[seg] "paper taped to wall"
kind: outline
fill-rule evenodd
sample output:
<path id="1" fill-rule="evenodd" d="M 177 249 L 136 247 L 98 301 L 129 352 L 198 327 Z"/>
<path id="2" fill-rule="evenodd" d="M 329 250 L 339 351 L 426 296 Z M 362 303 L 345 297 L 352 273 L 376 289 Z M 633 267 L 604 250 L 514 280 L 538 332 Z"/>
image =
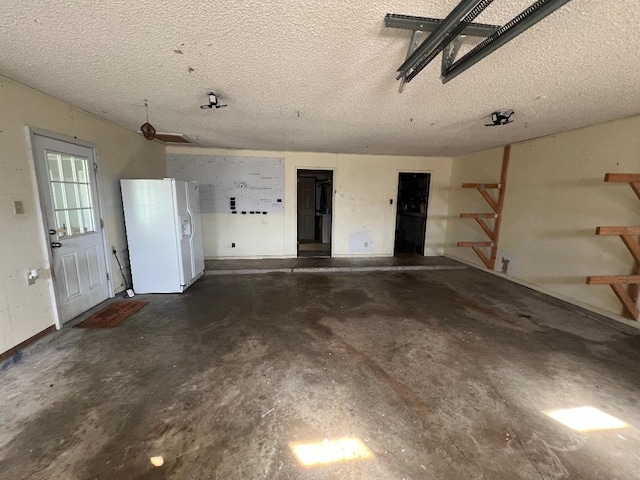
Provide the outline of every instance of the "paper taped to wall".
<path id="1" fill-rule="evenodd" d="M 167 176 L 186 181 L 197 181 L 200 186 L 200 199 L 202 213 L 254 214 L 263 215 L 277 213 L 282 214 L 284 210 L 284 158 L 262 157 L 225 156 L 171 154 L 167 158 Z"/>

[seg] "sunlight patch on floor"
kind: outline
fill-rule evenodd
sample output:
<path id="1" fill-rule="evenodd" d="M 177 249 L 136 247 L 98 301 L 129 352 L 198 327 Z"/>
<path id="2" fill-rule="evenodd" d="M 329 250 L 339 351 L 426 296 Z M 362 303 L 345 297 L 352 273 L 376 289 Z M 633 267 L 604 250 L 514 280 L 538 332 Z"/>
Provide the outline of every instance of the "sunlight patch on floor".
<path id="1" fill-rule="evenodd" d="M 322 441 L 310 443 L 302 443 L 294 442 L 290 443 L 290 447 L 301 465 L 307 467 L 356 460 L 372 459 L 374 456 L 370 449 L 359 439 L 354 437 L 346 437 L 337 439 L 325 439 Z"/>
<path id="2" fill-rule="evenodd" d="M 551 410 L 544 411 L 543 413 L 551 418 L 568 427 L 579 432 L 586 432 L 604 430 L 631 428 L 631 426 L 621 420 L 594 407 L 586 406 L 565 409 Z"/>

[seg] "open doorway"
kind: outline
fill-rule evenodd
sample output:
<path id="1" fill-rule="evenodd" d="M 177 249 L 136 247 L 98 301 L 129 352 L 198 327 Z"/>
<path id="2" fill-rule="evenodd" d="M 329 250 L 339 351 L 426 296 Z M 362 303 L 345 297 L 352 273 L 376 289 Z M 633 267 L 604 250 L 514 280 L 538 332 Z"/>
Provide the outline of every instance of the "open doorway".
<path id="1" fill-rule="evenodd" d="M 430 179 L 430 173 L 399 173 L 397 202 L 396 227 L 394 251 L 394 255 L 405 254 L 415 254 L 424 255 L 427 213 Z"/>
<path id="2" fill-rule="evenodd" d="M 333 171 L 327 170 L 297 170 L 297 231 L 298 257 L 331 257 L 331 235 L 333 194 Z"/>

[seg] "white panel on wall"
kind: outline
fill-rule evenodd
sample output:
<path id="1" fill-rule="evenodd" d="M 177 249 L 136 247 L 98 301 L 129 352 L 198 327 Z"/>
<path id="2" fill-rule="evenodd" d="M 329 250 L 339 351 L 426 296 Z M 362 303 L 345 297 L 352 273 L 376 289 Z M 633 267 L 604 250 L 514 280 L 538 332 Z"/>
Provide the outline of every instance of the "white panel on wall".
<path id="1" fill-rule="evenodd" d="M 284 210 L 284 158 L 259 157 L 171 154 L 167 156 L 167 176 L 186 181 L 197 181 L 200 186 L 200 200 L 202 213 L 222 213 L 242 215 L 265 215 L 271 213 L 283 214 Z"/>

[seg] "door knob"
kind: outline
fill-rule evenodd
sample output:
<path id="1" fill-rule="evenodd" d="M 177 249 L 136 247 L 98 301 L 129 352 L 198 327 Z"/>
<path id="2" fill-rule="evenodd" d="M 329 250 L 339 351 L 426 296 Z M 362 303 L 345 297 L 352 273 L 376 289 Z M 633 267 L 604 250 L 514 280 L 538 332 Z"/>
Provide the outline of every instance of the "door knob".
<path id="1" fill-rule="evenodd" d="M 50 244 L 51 248 L 59 248 L 63 245 L 59 242 L 51 242 Z"/>
<path id="2" fill-rule="evenodd" d="M 57 233 L 55 229 L 49 229 L 48 233 L 51 235 L 55 235 Z"/>

